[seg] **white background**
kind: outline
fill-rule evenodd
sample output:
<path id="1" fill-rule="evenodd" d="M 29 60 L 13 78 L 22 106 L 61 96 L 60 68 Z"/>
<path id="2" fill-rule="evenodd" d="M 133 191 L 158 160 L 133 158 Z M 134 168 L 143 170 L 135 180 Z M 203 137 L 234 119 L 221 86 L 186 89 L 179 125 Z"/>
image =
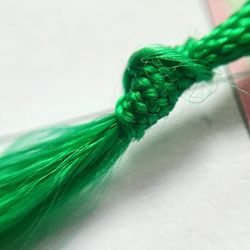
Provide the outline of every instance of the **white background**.
<path id="1" fill-rule="evenodd" d="M 208 249 L 243 250 L 250 249 L 250 169 L 249 138 L 234 98 L 231 84 L 222 79 L 223 71 L 219 70 L 218 75 L 221 80 L 217 83 L 209 83 L 207 87 L 188 92 L 180 101 L 170 117 L 160 122 L 138 143 L 134 143 L 116 167 L 108 189 L 103 199 L 92 213 L 69 226 L 47 239 L 34 249 L 45 250 L 94 250 L 133 249 L 182 250 L 186 249 L 199 250 Z M 188 36 L 201 37 L 211 29 L 206 5 L 203 1 L 193 0 L 108 0 L 104 1 L 92 0 L 61 1 L 57 0 L 27 1 L 10 0 L 0 2 L 0 135 L 43 126 L 63 120 L 113 107 L 116 100 L 122 93 L 121 76 L 128 57 L 133 51 L 145 45 L 158 43 L 173 45 L 183 43 Z M 201 97 L 200 104 L 193 104 L 193 97 Z"/>

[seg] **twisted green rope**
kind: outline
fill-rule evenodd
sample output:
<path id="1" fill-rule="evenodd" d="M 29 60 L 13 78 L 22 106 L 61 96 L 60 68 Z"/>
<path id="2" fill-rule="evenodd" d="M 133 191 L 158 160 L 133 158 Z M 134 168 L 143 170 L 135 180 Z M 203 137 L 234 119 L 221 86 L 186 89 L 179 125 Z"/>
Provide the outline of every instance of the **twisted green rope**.
<path id="1" fill-rule="evenodd" d="M 19 249 L 12 244 L 29 241 L 38 226 L 49 220 L 59 213 L 68 218 L 67 213 L 62 209 L 69 201 L 78 200 L 88 203 L 93 194 L 91 190 L 103 182 L 117 160 L 125 151 L 133 139 L 140 140 L 147 129 L 153 125 L 161 118 L 168 115 L 175 105 L 182 93 L 196 82 L 212 80 L 214 68 L 250 54 L 250 2 L 248 1 L 240 10 L 202 39 L 198 40 L 191 38 L 182 46 L 173 47 L 157 46 L 146 47 L 134 53 L 130 58 L 123 77 L 123 82 L 125 93 L 118 101 L 116 105 L 115 113 L 85 124 L 68 127 L 55 128 L 33 132 L 20 138 L 0 156 L 0 249 Z M 83 199 L 78 199 L 80 194 Z"/>
<path id="2" fill-rule="evenodd" d="M 158 46 L 143 48 L 132 55 L 128 63 L 123 80 L 125 94 L 118 102 L 116 109 L 116 114 L 120 124 L 130 136 L 140 140 L 145 131 L 163 117 L 168 115 L 175 105 L 178 99 L 186 89 L 196 82 L 210 80 L 213 76 L 213 69 L 218 66 L 225 64 L 250 54 L 250 2 L 247 2 L 240 11 L 236 13 L 219 26 L 213 30 L 210 34 L 199 40 L 191 38 L 182 46 L 172 48 L 163 46 Z"/>

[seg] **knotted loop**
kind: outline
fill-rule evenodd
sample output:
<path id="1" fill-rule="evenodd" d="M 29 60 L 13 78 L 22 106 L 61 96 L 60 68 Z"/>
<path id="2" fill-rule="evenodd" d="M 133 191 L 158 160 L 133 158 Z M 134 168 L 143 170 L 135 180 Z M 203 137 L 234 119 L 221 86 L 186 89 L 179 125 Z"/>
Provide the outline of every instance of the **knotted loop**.
<path id="1" fill-rule="evenodd" d="M 141 49 L 134 53 L 130 58 L 123 77 L 123 84 L 125 93 L 118 101 L 116 105 L 116 113 L 117 119 L 122 128 L 126 131 L 129 136 L 138 140 L 143 136 L 146 130 L 154 124 L 161 118 L 168 115 L 175 105 L 181 94 L 195 82 L 212 79 L 212 70 L 204 64 L 198 63 L 197 59 L 192 59 L 189 49 L 194 47 L 189 45 L 192 41 L 188 41 L 189 46 L 185 46 L 172 48 L 161 46 L 152 46 Z"/>

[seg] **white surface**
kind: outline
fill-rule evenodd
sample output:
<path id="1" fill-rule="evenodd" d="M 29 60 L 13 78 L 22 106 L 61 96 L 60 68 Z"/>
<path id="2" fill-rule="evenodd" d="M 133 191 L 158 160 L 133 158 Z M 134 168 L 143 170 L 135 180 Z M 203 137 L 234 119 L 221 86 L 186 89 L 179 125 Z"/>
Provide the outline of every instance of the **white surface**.
<path id="1" fill-rule="evenodd" d="M 172 249 L 177 250 L 190 249 L 199 250 L 208 249 L 243 250 L 250 249 L 250 170 L 249 137 L 243 123 L 228 83 L 221 80 L 214 94 L 200 104 L 192 104 L 182 99 L 170 117 L 162 121 L 150 131 L 142 141 L 133 144 L 118 164 L 105 198 L 91 214 L 40 244 L 36 249 L 52 250 L 60 249 L 69 250 L 155 249 L 159 250 Z M 194 0 L 179 1 L 154 0 L 60 1 L 51 0 L 37 1 L 32 0 L 22 1 L 0 1 L 0 135 L 36 127 L 111 107 L 121 92 L 121 74 L 129 55 L 137 48 L 146 44 L 161 43 L 173 45 L 181 43 L 190 35 L 199 37 L 207 32 L 210 28 L 204 3 Z M 206 97 L 203 89 L 194 91 L 195 96 Z M 215 83 L 208 87 L 209 91 L 214 90 Z M 193 93 L 186 93 L 186 99 Z"/>

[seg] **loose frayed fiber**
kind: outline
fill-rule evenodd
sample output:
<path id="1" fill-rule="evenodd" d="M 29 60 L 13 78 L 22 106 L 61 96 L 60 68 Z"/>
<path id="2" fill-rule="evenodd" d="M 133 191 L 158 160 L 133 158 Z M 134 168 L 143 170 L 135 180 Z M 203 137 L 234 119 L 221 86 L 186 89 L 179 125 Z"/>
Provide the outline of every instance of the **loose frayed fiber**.
<path id="1" fill-rule="evenodd" d="M 55 215 L 57 210 L 66 203 L 76 198 L 76 195 L 82 196 L 86 200 L 91 200 L 92 189 L 101 184 L 112 168 L 115 162 L 128 147 L 129 141 L 117 124 L 115 116 L 111 115 L 106 117 L 96 120 L 84 125 L 57 128 L 33 132 L 18 139 L 3 155 L 0 160 L 0 246 L 4 243 L 7 245 L 17 238 L 21 237 L 21 234 L 30 235 L 39 222 L 39 218 L 43 220 L 51 214 Z"/>

